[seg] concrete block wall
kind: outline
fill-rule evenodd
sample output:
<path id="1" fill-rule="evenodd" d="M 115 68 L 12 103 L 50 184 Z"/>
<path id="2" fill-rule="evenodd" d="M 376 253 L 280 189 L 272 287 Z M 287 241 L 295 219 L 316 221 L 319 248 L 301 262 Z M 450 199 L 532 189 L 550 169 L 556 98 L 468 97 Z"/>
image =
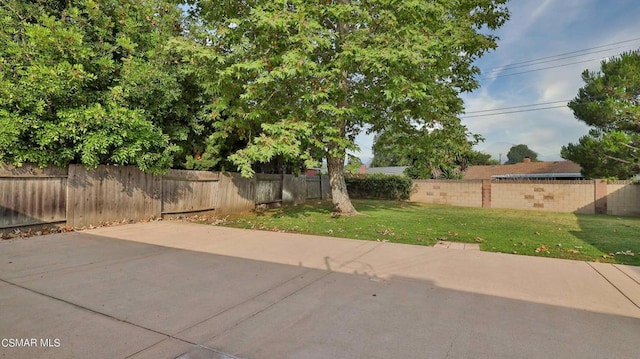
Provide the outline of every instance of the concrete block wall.
<path id="1" fill-rule="evenodd" d="M 414 188 L 409 201 L 434 204 L 440 204 L 470 207 L 483 207 L 483 201 L 482 180 L 475 181 L 471 180 L 464 181 L 448 180 L 416 180 L 414 183 Z"/>
<path id="2" fill-rule="evenodd" d="M 640 216 L 640 184 L 629 181 L 617 181 L 595 180 L 571 181 L 517 180 L 414 180 L 414 188 L 410 200 L 416 202 L 471 207 L 515 209 L 592 214 L 604 214 L 630 216 Z"/>
<path id="3" fill-rule="evenodd" d="M 640 184 L 627 181 L 612 181 L 607 184 L 607 205 L 606 212 L 613 215 L 640 216 Z"/>
<path id="4" fill-rule="evenodd" d="M 529 182 L 521 181 L 497 181 L 491 183 L 491 208 L 500 208 L 562 212 L 584 213 L 591 214 L 596 213 L 594 197 L 594 181 L 533 181 Z"/>

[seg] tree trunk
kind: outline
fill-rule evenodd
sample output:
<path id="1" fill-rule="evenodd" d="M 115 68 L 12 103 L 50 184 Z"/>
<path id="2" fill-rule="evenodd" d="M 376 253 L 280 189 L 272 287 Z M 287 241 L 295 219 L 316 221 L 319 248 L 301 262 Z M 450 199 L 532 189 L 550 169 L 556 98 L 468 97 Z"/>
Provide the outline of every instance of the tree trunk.
<path id="1" fill-rule="evenodd" d="M 345 158 L 339 156 L 335 157 L 329 154 L 327 161 L 330 183 L 334 213 L 342 215 L 354 215 L 358 213 L 352 204 L 348 194 L 344 176 L 344 164 Z"/>
<path id="2" fill-rule="evenodd" d="M 344 177 L 345 162 L 346 152 L 334 143 L 330 143 L 328 147 L 327 161 L 334 213 L 341 215 L 355 215 L 357 212 L 349 197 Z M 346 108 L 346 93 L 348 93 L 348 72 L 343 70 L 339 80 L 339 87 L 344 93 L 343 97 L 338 102 L 338 108 Z M 340 35 L 339 46 L 341 47 L 344 40 L 349 31 L 348 25 L 342 21 L 338 21 L 337 28 Z M 340 130 L 340 138 L 346 137 L 346 121 L 343 119 L 337 119 L 337 126 Z M 339 4 L 349 4 L 351 0 L 339 0 Z"/>

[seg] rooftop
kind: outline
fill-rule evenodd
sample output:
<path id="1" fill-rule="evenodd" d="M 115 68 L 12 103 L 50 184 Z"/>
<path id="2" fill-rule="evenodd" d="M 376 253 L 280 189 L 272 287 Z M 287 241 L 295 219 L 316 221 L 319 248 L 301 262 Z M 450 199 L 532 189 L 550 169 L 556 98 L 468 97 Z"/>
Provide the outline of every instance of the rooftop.
<path id="1" fill-rule="evenodd" d="M 464 179 L 480 179 L 505 178 L 582 178 L 580 165 L 570 161 L 556 161 L 552 162 L 525 162 L 508 165 L 499 165 L 471 166 L 465 172 Z"/>

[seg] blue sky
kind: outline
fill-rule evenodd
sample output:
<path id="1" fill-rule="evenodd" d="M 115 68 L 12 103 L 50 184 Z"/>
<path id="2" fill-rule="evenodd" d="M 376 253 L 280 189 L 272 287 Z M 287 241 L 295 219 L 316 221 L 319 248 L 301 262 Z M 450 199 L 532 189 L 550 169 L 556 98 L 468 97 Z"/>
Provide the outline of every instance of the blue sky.
<path id="1" fill-rule="evenodd" d="M 571 110 L 566 105 L 566 101 L 574 98 L 582 85 L 581 74 L 585 69 L 598 70 L 602 60 L 623 52 L 640 48 L 640 0 L 511 0 L 508 4 L 512 18 L 494 34 L 500 37 L 497 49 L 478 60 L 477 65 L 484 71 L 480 78 L 481 87 L 472 93 L 464 95 L 467 115 L 463 115 L 463 122 L 471 132 L 480 134 L 487 139 L 476 148 L 497 157 L 500 152 L 506 161 L 506 153 L 512 145 L 523 143 L 539 154 L 541 160 L 560 160 L 560 147 L 571 142 L 575 142 L 588 131 L 587 126 L 573 117 Z M 372 158 L 372 136 L 362 135 L 356 140 L 361 150 L 357 155 L 367 164 Z M 532 111 L 477 117 L 470 116 L 523 110 Z M 510 107 L 538 104 L 544 105 L 504 109 Z M 559 107 L 554 109 L 534 110 L 541 107 Z M 493 112 L 480 112 L 494 109 L 503 109 Z"/>

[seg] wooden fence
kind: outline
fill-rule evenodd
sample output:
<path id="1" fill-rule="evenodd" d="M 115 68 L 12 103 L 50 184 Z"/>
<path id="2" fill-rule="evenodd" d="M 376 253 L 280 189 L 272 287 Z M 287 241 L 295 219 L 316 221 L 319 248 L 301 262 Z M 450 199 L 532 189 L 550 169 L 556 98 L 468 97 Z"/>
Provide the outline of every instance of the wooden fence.
<path id="1" fill-rule="evenodd" d="M 49 224 L 62 224 L 66 223 L 67 193 L 67 185 L 68 177 L 66 169 L 40 169 L 36 167 L 26 166 L 22 168 L 11 168 L 3 166 L 0 169 L 0 229 L 9 230 L 26 226 Z"/>
<path id="2" fill-rule="evenodd" d="M 136 167 L 120 166 L 101 166 L 91 171 L 79 165 L 72 165 L 65 169 L 52 168 L 42 169 L 26 165 L 20 168 L 3 165 L 0 169 L 0 232 L 57 224 L 73 227 L 81 227 L 111 222 L 206 213 L 226 214 L 254 209 L 257 204 L 281 203 L 286 204 L 299 204 L 308 199 L 329 198 L 328 179 L 317 176 L 311 177 L 287 175 L 271 175 L 259 174 L 250 179 L 242 178 L 239 174 L 197 171 L 170 170 L 165 176 L 157 176 L 141 172 Z"/>

